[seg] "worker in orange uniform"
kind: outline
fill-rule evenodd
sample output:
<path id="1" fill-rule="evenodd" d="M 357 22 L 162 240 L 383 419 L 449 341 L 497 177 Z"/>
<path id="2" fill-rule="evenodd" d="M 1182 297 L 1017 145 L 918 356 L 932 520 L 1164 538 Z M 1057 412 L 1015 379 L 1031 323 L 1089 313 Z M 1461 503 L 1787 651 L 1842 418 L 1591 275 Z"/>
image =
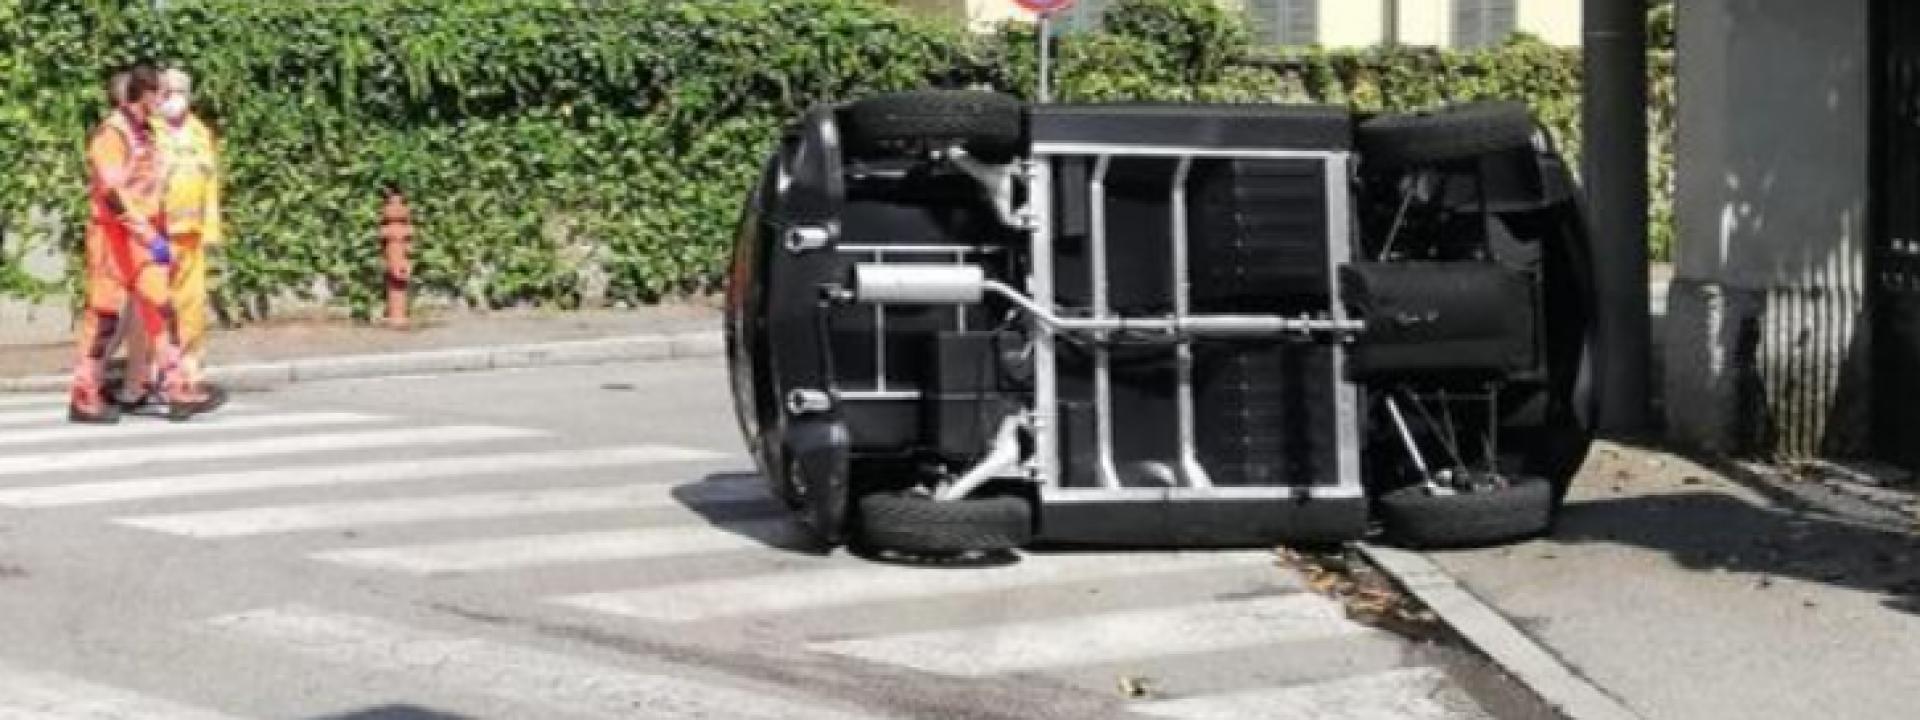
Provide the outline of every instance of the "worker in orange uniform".
<path id="1" fill-rule="evenodd" d="M 205 381 L 204 373 L 209 310 L 207 248 L 223 241 L 218 154 L 213 134 L 191 110 L 192 76 L 180 69 L 168 69 L 160 75 L 161 103 L 152 129 L 165 173 L 162 206 L 165 223 L 163 231 L 171 242 L 170 288 L 182 357 L 177 371 L 185 384 L 206 396 L 198 412 L 208 412 L 226 403 L 226 391 Z M 136 346 L 129 352 L 128 377 L 141 383 L 128 382 L 129 391 L 123 393 L 123 409 L 135 409 L 154 400 L 150 348 Z"/>
<path id="2" fill-rule="evenodd" d="M 159 228 L 164 175 L 149 120 L 160 102 L 157 71 L 143 64 L 130 71 L 127 105 L 109 116 L 89 139 L 87 151 L 92 215 L 86 231 L 86 295 L 71 392 L 69 419 L 79 423 L 117 423 L 120 409 L 106 397 L 102 383 L 107 349 L 120 324 L 123 303 L 130 294 L 145 325 L 144 337 L 162 357 L 170 418 L 188 419 L 207 403 L 207 395 L 188 385 L 177 371 L 181 354 L 173 330 L 175 325 L 169 290 L 170 246 Z"/>

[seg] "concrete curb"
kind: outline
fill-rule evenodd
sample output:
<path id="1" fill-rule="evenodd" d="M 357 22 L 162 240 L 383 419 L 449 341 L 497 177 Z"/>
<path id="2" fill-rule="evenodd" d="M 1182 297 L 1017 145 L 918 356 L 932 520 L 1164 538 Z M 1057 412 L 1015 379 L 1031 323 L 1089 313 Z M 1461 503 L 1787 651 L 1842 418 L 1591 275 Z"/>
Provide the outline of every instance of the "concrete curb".
<path id="1" fill-rule="evenodd" d="M 676 359 L 718 357 L 724 353 L 724 340 L 717 330 L 591 340 L 379 354 L 308 358 L 277 362 L 214 367 L 207 372 L 210 378 L 237 390 L 258 390 L 286 384 L 328 380 L 373 378 L 406 375 L 657 361 Z M 59 392 L 67 390 L 69 375 L 40 375 L 18 378 L 0 378 L 0 393 Z"/>
<path id="2" fill-rule="evenodd" d="M 1359 549 L 1368 559 L 1439 616 L 1443 621 L 1520 683 L 1571 720 L 1643 720 L 1636 713 L 1564 664 L 1561 660 L 1459 584 L 1453 577 L 1421 554 L 1397 549 L 1362 544 Z"/>

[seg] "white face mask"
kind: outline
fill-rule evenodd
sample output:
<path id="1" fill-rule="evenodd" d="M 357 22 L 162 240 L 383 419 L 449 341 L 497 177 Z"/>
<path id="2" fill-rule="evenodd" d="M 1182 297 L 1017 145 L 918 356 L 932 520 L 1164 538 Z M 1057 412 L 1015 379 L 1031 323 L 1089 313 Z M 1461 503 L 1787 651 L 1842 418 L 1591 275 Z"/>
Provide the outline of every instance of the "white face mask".
<path id="1" fill-rule="evenodd" d="M 173 95 L 162 101 L 161 110 L 164 117 L 171 120 L 177 120 L 184 117 L 188 109 L 188 100 L 182 95 Z"/>

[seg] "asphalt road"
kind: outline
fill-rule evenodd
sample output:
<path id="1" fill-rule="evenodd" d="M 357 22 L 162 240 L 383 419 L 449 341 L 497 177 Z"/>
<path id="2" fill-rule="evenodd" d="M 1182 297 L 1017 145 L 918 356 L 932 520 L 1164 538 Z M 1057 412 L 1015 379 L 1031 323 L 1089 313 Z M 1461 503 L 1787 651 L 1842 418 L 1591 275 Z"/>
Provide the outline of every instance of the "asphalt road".
<path id="1" fill-rule="evenodd" d="M 1113 718 L 1477 718 L 1502 714 L 1484 675 L 1457 654 L 1356 625 L 1261 551 L 1028 553 L 1019 563 L 991 568 L 912 568 L 817 551 L 764 493 L 738 443 L 721 370 L 710 361 L 318 383 L 240 397 L 230 412 L 180 425 L 139 417 L 109 428 L 66 426 L 58 398 L 0 396 L 0 718 L 178 719 L 227 718 Z"/>

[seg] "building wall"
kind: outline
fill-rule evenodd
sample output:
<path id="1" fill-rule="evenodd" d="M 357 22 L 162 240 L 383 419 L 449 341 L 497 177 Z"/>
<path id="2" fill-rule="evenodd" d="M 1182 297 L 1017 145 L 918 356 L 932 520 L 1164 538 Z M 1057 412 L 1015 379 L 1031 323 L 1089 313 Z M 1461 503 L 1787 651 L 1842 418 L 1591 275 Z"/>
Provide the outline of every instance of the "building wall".
<path id="1" fill-rule="evenodd" d="M 1521 0 L 1518 5 L 1518 26 L 1520 30 L 1537 36 L 1549 44 L 1571 47 L 1582 45 L 1583 17 L 1582 0 Z"/>
<path id="2" fill-rule="evenodd" d="M 1033 14 L 1018 6 L 1011 0 L 963 0 L 967 6 L 967 18 L 976 27 L 990 27 L 1009 20 L 1028 19 Z"/>
<path id="3" fill-rule="evenodd" d="M 1319 45 L 1332 48 L 1373 46 L 1383 43 L 1386 26 L 1386 3 L 1350 0 L 1322 0 L 1318 8 Z"/>
<path id="4" fill-rule="evenodd" d="M 1716 453 L 1847 454 L 1863 451 L 1871 416 L 1866 397 L 1870 335 L 1865 328 L 1864 282 L 1868 235 L 1870 92 L 1868 0 L 1805 3 L 1776 0 L 1685 0 L 1678 5 L 1679 97 L 1676 275 L 1669 296 L 1665 390 L 1669 434 L 1684 445 Z"/>
<path id="5" fill-rule="evenodd" d="M 1321 0 L 1319 7 L 1320 44 L 1329 47 L 1363 47 L 1381 44 L 1385 39 L 1389 0 Z M 1518 0 L 1517 27 L 1556 45 L 1575 46 L 1581 43 L 1581 0 Z M 1030 20 L 1033 16 L 1010 0 L 897 0 L 899 5 L 929 16 L 967 23 L 978 31 L 1008 20 Z M 1399 43 L 1417 46 L 1448 46 L 1452 39 L 1453 0 L 1399 0 Z M 1229 8 L 1244 11 L 1246 0 L 1219 0 Z M 1096 11 L 1111 0 L 1082 0 L 1082 4 Z"/>
<path id="6" fill-rule="evenodd" d="M 1013 0 L 895 0 L 896 4 L 923 16 L 967 24 L 975 30 L 986 30 L 999 23 L 1009 20 L 1023 20 L 1031 18 L 1033 14 L 1018 6 Z"/>
<path id="7" fill-rule="evenodd" d="M 1400 0 L 1397 26 L 1399 35 L 1398 43 L 1404 45 L 1446 47 L 1452 42 L 1452 4 L 1450 0 Z"/>

